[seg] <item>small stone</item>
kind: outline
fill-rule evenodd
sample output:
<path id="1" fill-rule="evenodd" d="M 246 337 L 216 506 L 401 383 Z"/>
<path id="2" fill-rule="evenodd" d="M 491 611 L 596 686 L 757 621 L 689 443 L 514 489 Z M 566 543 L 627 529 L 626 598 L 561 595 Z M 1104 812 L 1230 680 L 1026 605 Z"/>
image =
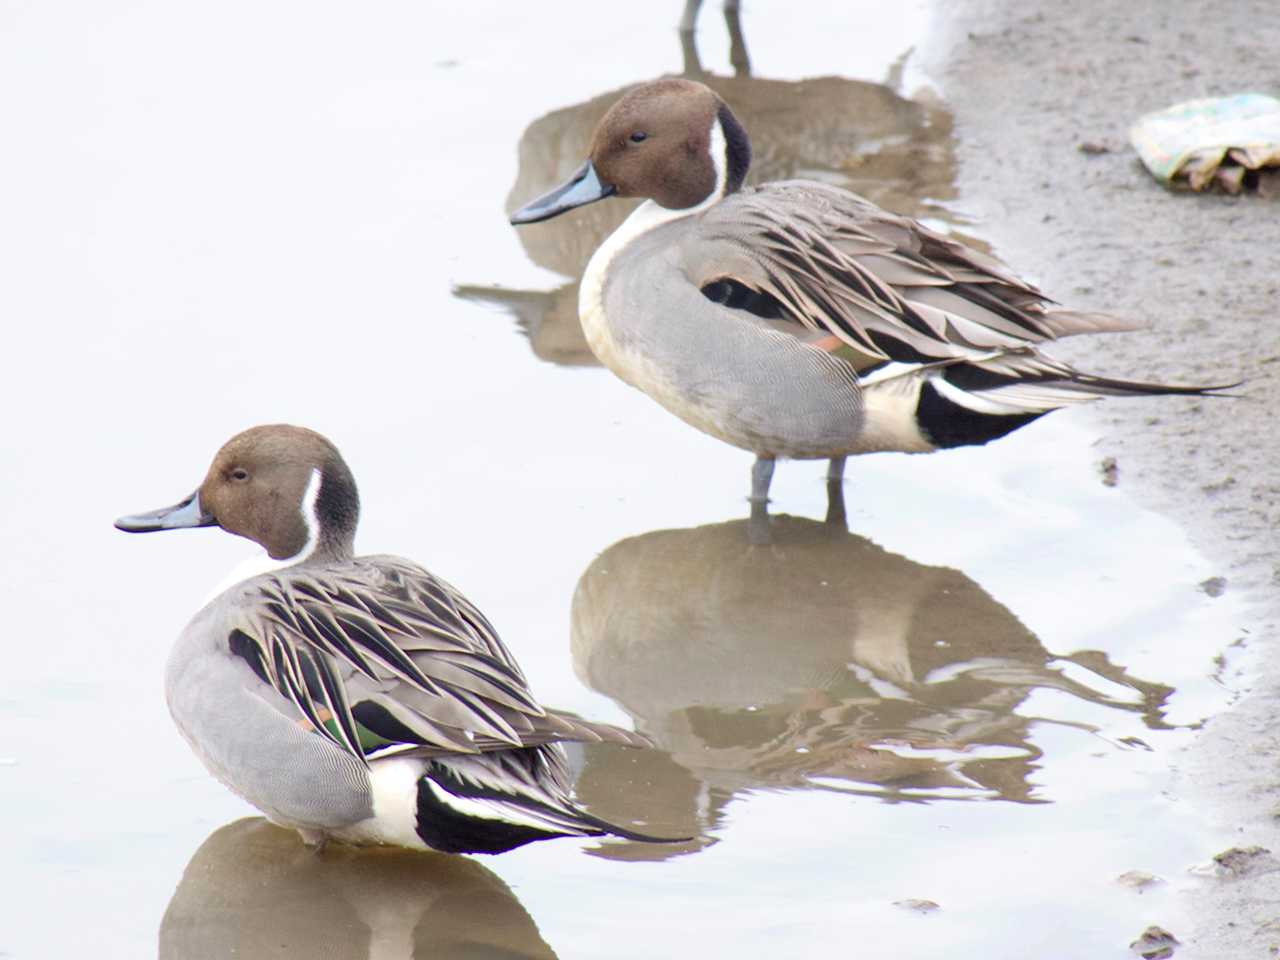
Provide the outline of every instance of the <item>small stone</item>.
<path id="1" fill-rule="evenodd" d="M 1138 939 L 1130 944 L 1131 950 L 1145 960 L 1167 960 L 1181 943 L 1171 933 L 1155 925 L 1147 928 Z"/>
<path id="2" fill-rule="evenodd" d="M 1233 847 L 1214 856 L 1212 861 L 1216 864 L 1218 875 L 1222 877 L 1237 878 L 1280 870 L 1280 863 L 1268 849 L 1257 845 L 1246 847 Z"/>
<path id="3" fill-rule="evenodd" d="M 1099 468 L 1102 478 L 1102 483 L 1109 487 L 1113 487 L 1117 485 L 1118 481 L 1118 464 L 1116 458 L 1112 456 L 1108 456 L 1101 461 Z"/>
<path id="4" fill-rule="evenodd" d="M 895 906 L 924 915 L 932 913 L 940 909 L 940 905 L 933 901 L 925 899 L 916 899 L 912 898 L 893 902 Z"/>
<path id="5" fill-rule="evenodd" d="M 1117 877 L 1116 882 L 1122 885 L 1137 890 L 1140 894 L 1153 887 L 1164 883 L 1163 879 L 1146 871 L 1138 870 L 1130 870 Z"/>
<path id="6" fill-rule="evenodd" d="M 1198 586 L 1201 591 L 1211 598 L 1216 598 L 1220 596 L 1225 592 L 1227 584 L 1227 580 L 1219 576 L 1215 576 L 1202 581 Z"/>
<path id="7" fill-rule="evenodd" d="M 1084 141 L 1077 145 L 1078 151 L 1084 154 L 1092 156 L 1110 153 L 1110 147 L 1104 143 L 1096 141 Z"/>

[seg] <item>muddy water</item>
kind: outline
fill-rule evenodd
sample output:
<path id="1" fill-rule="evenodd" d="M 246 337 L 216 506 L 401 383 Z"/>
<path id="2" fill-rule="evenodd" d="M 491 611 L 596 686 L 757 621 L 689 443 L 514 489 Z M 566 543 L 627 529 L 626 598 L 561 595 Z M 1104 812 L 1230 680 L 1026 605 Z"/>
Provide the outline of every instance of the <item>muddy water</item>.
<path id="1" fill-rule="evenodd" d="M 1223 846 L 1168 789 L 1168 770 L 1198 721 L 1226 704 L 1216 660 L 1249 624 L 1231 594 L 1210 599 L 1196 585 L 1213 574 L 1177 529 L 1101 483 L 1086 414 L 1058 414 L 991 447 L 921 458 L 867 457 L 849 466 L 850 533 L 824 528 L 820 464 L 784 464 L 775 478 L 776 544 L 749 549 L 741 533 L 749 458 L 691 431 L 587 361 L 571 317 L 576 273 L 600 234 L 623 215 L 617 204 L 516 234 L 503 210 L 576 164 L 591 120 L 624 85 L 699 65 L 748 123 L 764 177 L 808 175 L 854 186 L 889 206 L 971 234 L 955 193 L 946 103 L 917 93 L 906 54 L 929 27 L 925 8 L 906 3 L 889 23 L 869 5 L 752 5 L 742 18 L 751 76 L 730 76 L 730 39 L 715 10 L 704 11 L 696 61 L 650 7 L 492 3 L 461 5 L 246 5 L 49 3 L 10 9 L 0 41 L 0 119 L 19 148 L 0 155 L 9 362 L 0 393 L 10 413 L 0 483 L 8 625 L 0 687 L 0 794 L 10 827 L 0 833 L 0 956 L 22 957 L 263 955 L 466 956 L 1086 956 L 1115 955 L 1149 922 L 1178 927 L 1170 890 L 1194 882 L 1185 870 Z M 211 530 L 129 539 L 109 529 L 114 515 L 174 501 L 195 486 L 216 446 L 236 429 L 283 419 L 332 435 L 358 474 L 366 506 L 359 548 L 414 556 L 462 586 L 493 618 L 546 702 L 649 730 L 662 749 L 577 751 L 580 794 L 596 812 L 699 838 L 670 848 L 561 841 L 482 861 L 334 851 L 313 859 L 205 775 L 167 721 L 159 681 L 168 644 L 212 584 L 252 548 Z M 1142 895 L 1114 883 L 1135 868 L 1170 881 Z"/>

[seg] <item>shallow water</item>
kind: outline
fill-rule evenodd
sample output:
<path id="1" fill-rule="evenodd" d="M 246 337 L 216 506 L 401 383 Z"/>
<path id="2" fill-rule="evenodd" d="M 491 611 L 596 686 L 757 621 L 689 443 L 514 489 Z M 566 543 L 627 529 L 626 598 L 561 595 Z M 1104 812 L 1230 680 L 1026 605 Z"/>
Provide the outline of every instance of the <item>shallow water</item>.
<path id="1" fill-rule="evenodd" d="M 197 5 L 52 3 L 10 7 L 0 39 L 0 119 L 16 148 L 0 153 L 0 253 L 11 359 L 0 392 L 10 414 L 0 498 L 7 533 L 8 666 L 0 675 L 0 791 L 11 828 L 0 834 L 0 957 L 197 956 L 333 949 L 337 955 L 792 956 L 858 951 L 867 956 L 1117 955 L 1150 922 L 1174 929 L 1186 868 L 1224 846 L 1169 789 L 1168 769 L 1196 723 L 1228 702 L 1214 661 L 1249 625 L 1233 594 L 1210 600 L 1196 585 L 1213 574 L 1179 530 L 1100 482 L 1087 412 L 1059 413 L 986 449 L 851 462 L 847 487 L 852 535 L 823 529 L 822 465 L 783 464 L 775 477 L 776 544 L 749 549 L 740 533 L 750 458 L 698 435 L 588 361 L 571 318 L 574 276 L 615 210 L 516 233 L 503 210 L 577 164 L 588 115 L 624 85 L 683 68 L 674 18 L 635 4 L 590 17 L 580 4 Z M 115 515 L 173 502 L 195 487 L 216 447 L 236 429 L 282 419 L 318 428 L 339 443 L 360 480 L 365 509 L 359 548 L 416 557 L 467 591 L 496 623 L 545 702 L 649 730 L 664 748 L 650 753 L 595 747 L 579 753 L 581 795 L 597 813 L 700 839 L 675 847 L 553 841 L 482 861 L 327 853 L 317 864 L 270 826 L 234 823 L 253 812 L 206 775 L 168 722 L 159 681 L 169 642 L 214 582 L 253 548 L 211 531 L 127 538 L 109 527 Z M 760 2 L 743 12 L 753 77 L 716 80 L 749 123 L 764 174 L 832 178 L 945 228 L 965 232 L 945 104 L 877 84 L 904 74 L 902 56 L 928 33 L 927 8 L 905 3 L 893 22 L 869 29 L 865 3 L 798 17 L 790 4 Z M 728 37 L 712 9 L 698 34 L 702 67 L 728 73 Z M 1114 880 L 1134 868 L 1171 881 L 1140 896 Z M 914 898 L 941 905 L 926 915 L 894 904 Z M 837 105 L 801 114 L 795 97 Z"/>

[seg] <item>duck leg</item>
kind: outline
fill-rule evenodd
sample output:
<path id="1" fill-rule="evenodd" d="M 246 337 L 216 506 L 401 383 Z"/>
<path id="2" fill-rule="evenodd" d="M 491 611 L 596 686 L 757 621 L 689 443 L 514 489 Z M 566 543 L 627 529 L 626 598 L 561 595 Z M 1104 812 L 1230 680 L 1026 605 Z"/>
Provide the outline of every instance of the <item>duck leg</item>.
<path id="1" fill-rule="evenodd" d="M 686 0 L 678 25 L 679 31 L 683 33 L 693 33 L 696 29 L 696 23 L 702 0 Z"/>
<path id="2" fill-rule="evenodd" d="M 681 43 L 683 62 L 683 75 L 690 77 L 701 77 L 704 73 L 700 60 L 696 43 L 696 23 L 702 0 L 686 0 L 686 4 L 678 25 L 678 31 Z"/>
<path id="3" fill-rule="evenodd" d="M 740 21 L 740 0 L 725 0 L 723 10 L 730 40 L 730 61 L 733 67 L 735 77 L 749 77 L 751 73 L 750 63 Z"/>
<path id="4" fill-rule="evenodd" d="M 842 456 L 830 458 L 826 482 L 827 487 L 828 507 L 826 518 L 826 523 L 833 526 L 837 525 L 843 530 L 847 530 L 847 521 L 843 490 L 843 476 L 847 457 Z"/>
<path id="5" fill-rule="evenodd" d="M 769 527 L 768 505 L 769 499 L 768 495 L 775 464 L 775 459 L 758 456 L 752 468 L 752 490 L 750 498 L 751 512 L 748 530 L 750 544 L 763 545 L 772 542 Z"/>

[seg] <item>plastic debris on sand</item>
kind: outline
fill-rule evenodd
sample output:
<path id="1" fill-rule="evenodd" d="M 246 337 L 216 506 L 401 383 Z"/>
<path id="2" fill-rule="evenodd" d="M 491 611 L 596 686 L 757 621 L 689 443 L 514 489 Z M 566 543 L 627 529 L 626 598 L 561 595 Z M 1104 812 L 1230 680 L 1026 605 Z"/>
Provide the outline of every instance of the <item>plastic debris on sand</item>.
<path id="1" fill-rule="evenodd" d="M 1200 191 L 1216 186 L 1234 195 L 1248 188 L 1271 194 L 1280 193 L 1280 99 L 1257 93 L 1241 93 L 1233 96 L 1190 100 L 1143 116 L 1130 129 L 1130 139 L 1147 169 L 1161 182 Z"/>

